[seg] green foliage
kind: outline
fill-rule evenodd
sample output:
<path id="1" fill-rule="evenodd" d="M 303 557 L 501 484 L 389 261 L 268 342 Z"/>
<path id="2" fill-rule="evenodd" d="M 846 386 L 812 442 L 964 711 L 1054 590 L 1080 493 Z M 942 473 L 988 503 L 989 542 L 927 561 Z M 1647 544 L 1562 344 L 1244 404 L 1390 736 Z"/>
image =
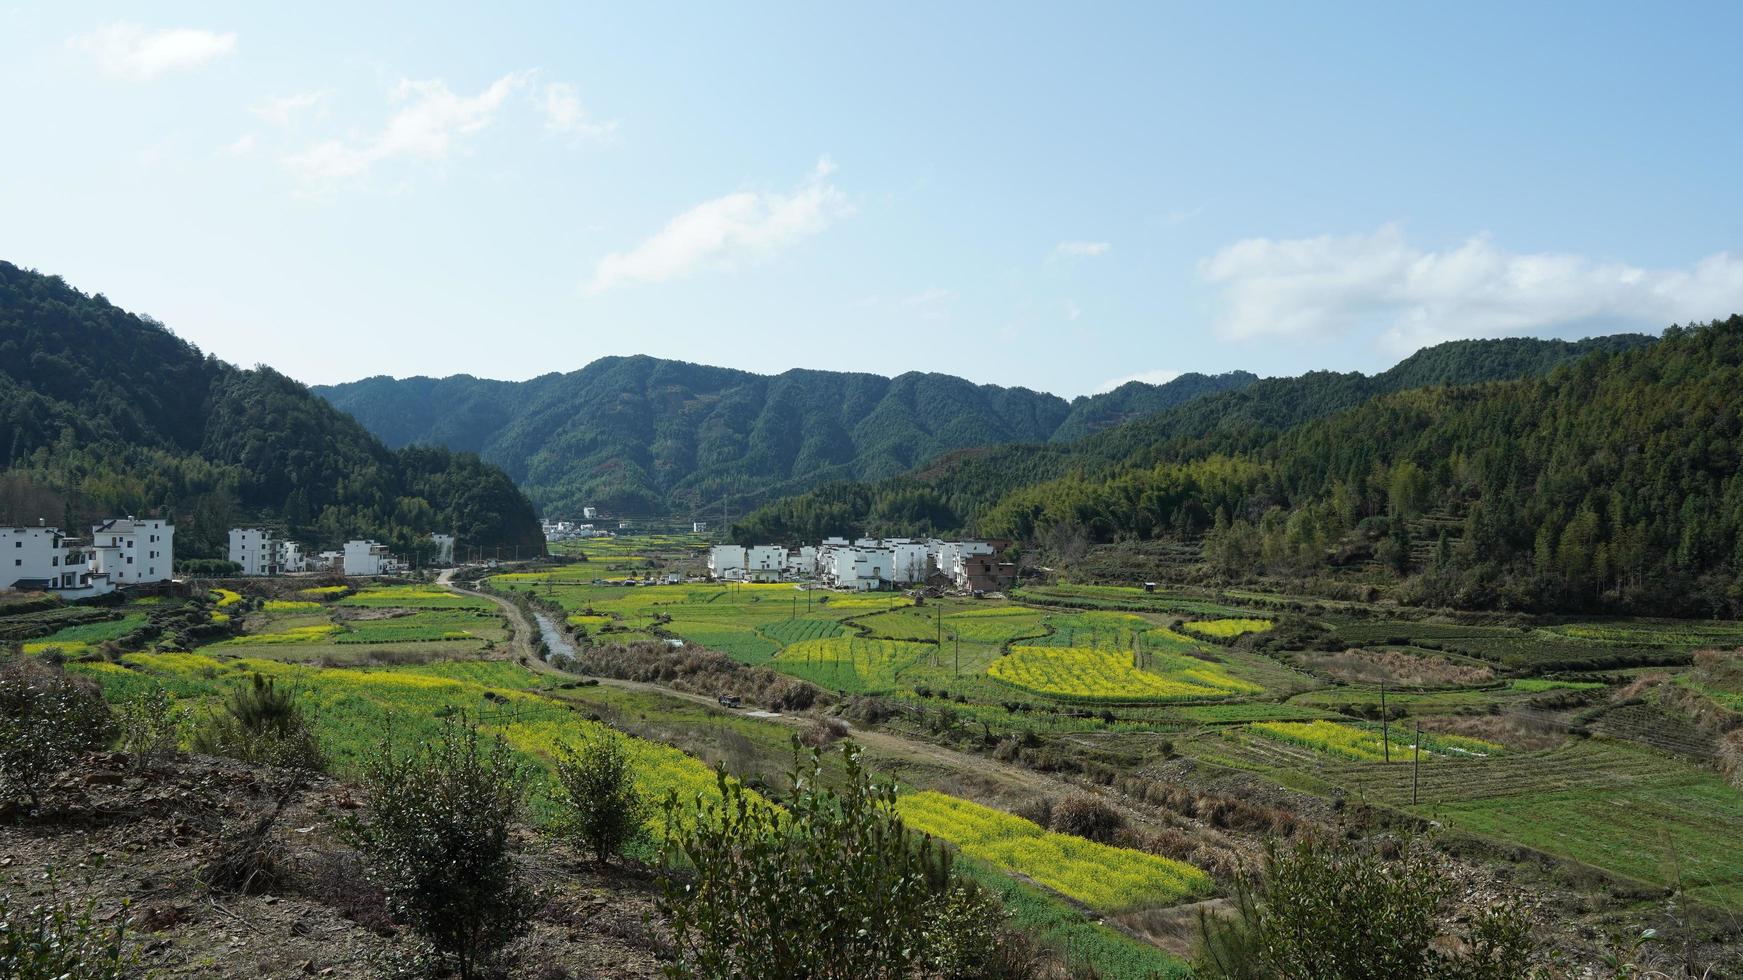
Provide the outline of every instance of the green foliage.
<path id="1" fill-rule="evenodd" d="M 754 805 L 746 793 L 720 773 L 720 797 L 682 806 L 674 794 L 667 799 L 666 873 L 658 905 L 679 955 L 668 969 L 673 977 L 767 976 L 830 978 L 895 978 L 915 975 L 966 976 L 988 952 L 972 935 L 943 936 L 946 922 L 972 920 L 984 938 L 989 896 L 952 876 L 950 857 L 930 840 L 907 829 L 896 812 L 894 787 L 875 783 L 859 761 L 860 750 L 850 742 L 842 746 L 842 772 L 833 789 L 825 785 L 822 751 L 813 750 L 806 765 L 793 773 L 794 790 L 785 810 Z"/>
<path id="2" fill-rule="evenodd" d="M 250 683 L 235 685 L 219 710 L 204 720 L 192 739 L 193 750 L 203 753 L 228 756 L 249 762 L 291 768 L 319 770 L 325 768 L 325 760 L 313 732 L 311 724 L 292 689 L 279 688 L 274 679 L 255 672 Z"/>
<path id="3" fill-rule="evenodd" d="M 114 916 L 112 925 L 104 925 L 91 906 L 79 907 L 56 900 L 52 894 L 48 902 L 29 905 L 7 891 L 0 891 L 0 976 L 20 980 L 123 980 L 136 975 L 139 956 L 126 945 L 126 914 Z"/>
<path id="4" fill-rule="evenodd" d="M 1372 851 L 1310 838 L 1287 848 L 1269 843 L 1262 875 L 1241 874 L 1236 886 L 1234 917 L 1224 919 L 1200 912 L 1201 947 L 1194 973 L 1205 980 L 1509 980 L 1548 976 L 1530 966 L 1535 949 L 1530 918 L 1512 905 L 1480 911 L 1462 938 L 1464 951 L 1451 954 L 1434 945 L 1442 931 L 1438 917 L 1452 892 L 1452 883 L 1442 877 L 1422 849 L 1409 847 L 1392 863 Z"/>
<path id="5" fill-rule="evenodd" d="M 504 946 L 527 930 L 534 895 L 518 874 L 509 847 L 509 830 L 522 805 L 528 770 L 505 743 L 496 737 L 483 744 L 476 724 L 454 716 L 444 720 L 437 739 L 404 753 L 388 737 L 365 764 L 363 774 L 370 801 L 368 820 L 352 823 L 348 832 L 368 861 L 371 876 L 384 889 L 395 917 L 411 925 L 464 980 L 480 976 L 496 961 Z"/>
<path id="6" fill-rule="evenodd" d="M 579 749 L 564 745 L 555 764 L 556 802 L 563 813 L 557 822 L 561 831 L 592 851 L 602 865 L 641 831 L 652 807 L 636 786 L 632 758 L 620 736 L 608 731 L 582 743 Z"/>
<path id="7" fill-rule="evenodd" d="M 328 545 L 353 535 L 377 538 L 406 554 L 429 554 L 429 531 L 453 531 L 465 545 L 542 547 L 543 540 L 531 507 L 499 469 L 441 448 L 390 451 L 358 424 L 296 382 L 266 368 L 241 370 L 203 354 L 152 320 L 123 312 L 99 295 L 87 296 L 61 282 L 0 261 L 0 418 L 7 419 L 8 438 L 0 446 L 0 470 L 17 472 L 0 486 L 0 522 L 34 522 L 39 516 L 72 527 L 115 513 L 159 513 L 181 519 L 176 546 L 191 574 L 211 574 L 219 566 L 186 563 L 225 555 L 225 530 L 245 519 L 280 519 L 295 538 Z"/>
<path id="8" fill-rule="evenodd" d="M 1073 520 L 1103 540 L 1144 527 L 1157 533 L 1194 534 L 1210 527 L 1216 507 L 1159 490 L 1204 479 L 1222 487 L 1215 470 L 1163 469 L 1156 488 L 1140 480 L 1127 480 L 1105 494 L 1088 492 L 1121 473 L 1142 473 L 1162 465 L 1255 451 L 1289 428 L 1351 409 L 1372 398 L 1425 385 L 1466 384 L 1540 375 L 1565 362 L 1593 352 L 1627 350 L 1648 342 L 1645 336 L 1625 335 L 1574 342 L 1523 339 L 1453 342 L 1422 350 L 1388 371 L 1374 376 L 1314 372 L 1294 378 L 1266 379 L 1183 402 L 1160 413 L 1138 417 L 1072 443 L 994 446 L 946 456 L 906 475 L 876 483 L 840 483 L 772 502 L 733 526 L 737 541 L 811 539 L 830 534 L 918 534 L 979 528 L 984 534 Z M 987 515 L 1008 496 L 1014 501 L 996 521 Z M 1057 480 L 1047 493 L 1028 489 Z"/>
<path id="9" fill-rule="evenodd" d="M 171 755 L 179 750 L 191 727 L 189 714 L 170 693 L 160 686 L 131 695 L 117 706 L 116 713 L 120 733 L 118 743 L 122 750 L 140 759 L 149 760 Z"/>
<path id="10" fill-rule="evenodd" d="M 0 806 L 21 799 L 34 807 L 44 782 L 82 752 L 105 747 L 114 735 L 114 722 L 97 686 L 68 674 L 59 664 L 15 654 L 0 654 Z"/>

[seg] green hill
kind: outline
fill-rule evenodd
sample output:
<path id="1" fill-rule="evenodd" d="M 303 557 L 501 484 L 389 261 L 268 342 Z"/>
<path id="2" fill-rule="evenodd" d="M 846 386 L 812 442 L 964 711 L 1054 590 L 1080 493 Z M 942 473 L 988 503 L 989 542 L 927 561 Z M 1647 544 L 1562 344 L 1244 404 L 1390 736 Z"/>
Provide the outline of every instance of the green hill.
<path id="1" fill-rule="evenodd" d="M 441 450 L 394 451 L 302 385 L 265 367 L 245 371 L 203 354 L 154 321 L 119 309 L 100 295 L 85 295 L 62 281 L 0 261 L 0 417 L 6 421 L 0 455 L 0 522 L 45 520 L 74 527 L 93 517 L 123 513 L 156 514 L 177 518 L 179 557 L 221 556 L 228 526 L 242 520 L 275 522 L 311 543 L 330 545 L 350 536 L 373 536 L 409 554 L 432 531 L 452 531 L 468 544 L 486 548 L 539 546 L 543 539 L 531 506 L 502 472 L 470 455 Z"/>
<path id="2" fill-rule="evenodd" d="M 314 390 L 365 424 L 391 446 L 438 445 L 477 453 L 502 467 L 549 513 L 574 514 L 592 504 L 620 514 L 703 513 L 728 505 L 732 510 L 836 480 L 891 478 L 949 450 L 997 443 L 1036 442 L 1094 431 L 1120 420 L 1254 382 L 1244 371 L 1217 377 L 1190 374 L 1165 385 L 1129 384 L 1113 393 L 1070 401 L 1026 389 L 979 385 L 949 375 L 912 373 L 894 377 L 798 369 L 774 376 L 638 356 L 602 358 L 572 373 L 547 375 L 517 383 L 456 376 L 442 379 L 377 377 Z"/>
<path id="3" fill-rule="evenodd" d="M 736 532 L 749 539 L 796 539 L 843 533 L 924 533 L 979 529 L 982 516 L 1016 490 L 1071 476 L 1093 482 L 1168 460 L 1255 450 L 1294 426 L 1356 407 L 1378 396 L 1433 384 L 1465 384 L 1545 374 L 1557 365 L 1597 352 L 1635 349 L 1652 341 L 1643 335 L 1621 335 L 1573 342 L 1516 338 L 1451 342 L 1424 349 L 1381 374 L 1313 372 L 1297 377 L 1256 380 L 1241 387 L 1188 400 L 1172 408 L 1099 431 L 1076 442 L 990 446 L 948 454 L 908 474 L 886 481 L 841 483 L 776 501 L 746 516 Z"/>

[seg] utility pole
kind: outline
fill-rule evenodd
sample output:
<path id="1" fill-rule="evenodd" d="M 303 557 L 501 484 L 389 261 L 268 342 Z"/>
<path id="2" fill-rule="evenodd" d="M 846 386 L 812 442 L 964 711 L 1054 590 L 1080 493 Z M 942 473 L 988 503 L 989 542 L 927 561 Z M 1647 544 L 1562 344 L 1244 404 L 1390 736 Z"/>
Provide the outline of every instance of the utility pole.
<path id="1" fill-rule="evenodd" d="M 1416 724 L 1416 731 L 1412 777 L 1412 805 L 1416 805 L 1418 801 L 1418 794 L 1421 742 L 1421 725 L 1419 720 Z"/>
<path id="2" fill-rule="evenodd" d="M 955 654 L 955 676 L 960 678 L 960 633 L 956 633 L 954 638 Z"/>
<path id="3" fill-rule="evenodd" d="M 1380 702 L 1382 714 L 1383 730 L 1383 745 L 1384 761 L 1389 763 L 1390 759 L 1389 750 L 1389 718 L 1386 707 L 1385 686 L 1383 677 L 1380 683 Z"/>

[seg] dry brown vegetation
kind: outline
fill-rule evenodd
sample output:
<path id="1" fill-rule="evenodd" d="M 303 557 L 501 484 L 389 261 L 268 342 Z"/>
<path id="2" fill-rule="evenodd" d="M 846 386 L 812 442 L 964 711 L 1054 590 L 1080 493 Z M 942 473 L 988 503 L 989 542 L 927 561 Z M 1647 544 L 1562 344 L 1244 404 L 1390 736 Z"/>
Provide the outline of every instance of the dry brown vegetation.
<path id="1" fill-rule="evenodd" d="M 1460 663 L 1435 655 L 1409 653 L 1393 650 L 1350 649 L 1339 653 L 1300 654 L 1302 665 L 1313 672 L 1348 683 L 1377 684 L 1381 682 L 1400 687 L 1432 687 L 1480 684 L 1494 679 L 1493 670 L 1487 667 Z"/>

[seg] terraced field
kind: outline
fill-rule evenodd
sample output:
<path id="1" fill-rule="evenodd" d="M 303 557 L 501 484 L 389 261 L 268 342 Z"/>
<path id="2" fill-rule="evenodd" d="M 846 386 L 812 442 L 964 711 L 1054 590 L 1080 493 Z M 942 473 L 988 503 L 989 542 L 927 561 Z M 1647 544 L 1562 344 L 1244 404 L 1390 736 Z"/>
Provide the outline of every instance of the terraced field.
<path id="1" fill-rule="evenodd" d="M 1171 654 L 1150 654 L 1143 669 L 1133 665 L 1134 654 L 1106 648 L 1015 646 L 1009 654 L 994 660 L 987 670 L 988 675 L 1021 691 L 1060 699 L 1112 702 L 1199 700 L 1262 692 L 1260 686 L 1234 678 L 1221 665 Z"/>
<path id="2" fill-rule="evenodd" d="M 1389 733 L 1377 726 L 1360 726 L 1323 720 L 1307 721 L 1269 721 L 1254 723 L 1250 730 L 1258 734 L 1354 761 L 1404 763 L 1417 758 L 1415 733 L 1395 729 Z M 1503 746 L 1473 738 L 1423 732 L 1422 755 L 1448 757 L 1483 757 L 1504 752 Z"/>
<path id="3" fill-rule="evenodd" d="M 965 854 L 1027 878 L 1103 912 L 1172 904 L 1211 891 L 1210 877 L 1194 866 L 1143 852 L 1096 843 L 1080 837 L 1047 831 L 1026 819 L 933 791 L 901 796 L 897 808 L 906 822 L 916 829 L 952 843 Z"/>
<path id="4" fill-rule="evenodd" d="M 802 641 L 786 647 L 775 657 L 775 665 L 784 672 L 809 680 L 827 689 L 859 693 L 881 692 L 895 690 L 902 685 L 900 674 L 924 657 L 930 657 L 936 649 L 933 645 L 894 640 L 865 639 L 849 635 Z"/>

